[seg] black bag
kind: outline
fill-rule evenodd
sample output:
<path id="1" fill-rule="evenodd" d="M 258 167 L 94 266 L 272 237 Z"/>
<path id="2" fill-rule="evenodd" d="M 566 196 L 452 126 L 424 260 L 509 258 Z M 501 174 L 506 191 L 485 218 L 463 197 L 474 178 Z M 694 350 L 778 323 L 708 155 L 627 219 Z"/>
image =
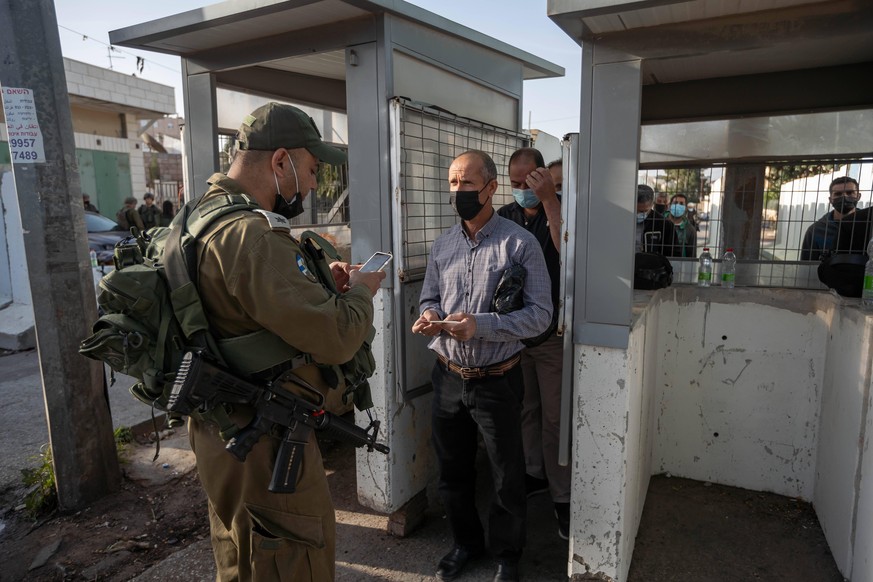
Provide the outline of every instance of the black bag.
<path id="1" fill-rule="evenodd" d="M 817 271 L 819 280 L 829 288 L 834 289 L 840 296 L 861 298 L 863 289 L 865 267 L 867 260 L 867 255 L 858 253 L 838 253 L 828 255 L 823 257 Z"/>
<path id="2" fill-rule="evenodd" d="M 635 256 L 634 271 L 634 289 L 639 290 L 653 290 L 667 287 L 671 285 L 673 280 L 673 268 L 668 258 L 661 254 L 642 252 L 637 252 Z"/>
<path id="3" fill-rule="evenodd" d="M 505 270 L 500 279 L 492 300 L 491 311 L 502 314 L 509 313 L 524 307 L 523 295 L 526 272 L 523 266 L 515 265 Z M 558 314 L 557 309 L 555 309 L 548 327 L 544 332 L 537 336 L 520 340 L 527 347 L 534 347 L 544 342 L 555 330 L 557 326 Z"/>
<path id="4" fill-rule="evenodd" d="M 513 312 L 524 307 L 523 294 L 526 275 L 526 271 L 524 267 L 520 265 L 513 265 L 504 271 L 493 295 L 490 311 L 502 314 Z"/>

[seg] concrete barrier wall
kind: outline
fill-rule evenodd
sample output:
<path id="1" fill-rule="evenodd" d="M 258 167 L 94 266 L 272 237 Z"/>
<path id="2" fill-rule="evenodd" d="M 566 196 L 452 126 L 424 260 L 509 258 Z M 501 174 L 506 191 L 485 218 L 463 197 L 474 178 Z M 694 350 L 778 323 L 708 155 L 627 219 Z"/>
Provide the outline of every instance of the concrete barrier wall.
<path id="1" fill-rule="evenodd" d="M 619 572 L 627 573 L 644 500 L 639 491 L 648 485 L 649 471 L 641 467 L 646 454 L 640 450 L 640 440 L 629 430 L 631 423 L 638 425 L 641 412 L 642 377 L 646 326 L 642 324 L 633 329 L 628 350 L 583 346 L 576 346 L 574 357 L 575 367 L 575 398 L 573 416 L 573 469 L 570 562 L 569 574 L 601 573 L 614 578 Z"/>
<path id="2" fill-rule="evenodd" d="M 866 402 L 862 403 L 862 409 L 866 411 L 866 422 L 862 427 L 862 432 L 857 443 L 861 451 L 861 461 L 857 482 L 857 490 L 858 500 L 855 518 L 855 532 L 853 543 L 855 549 L 851 577 L 854 582 L 873 582 L 873 554 L 870 550 L 873 546 L 873 382 L 868 381 L 866 387 Z M 868 330 L 865 336 L 869 342 L 871 336 L 869 329 L 870 320 L 868 317 Z M 871 354 L 869 345 L 866 353 Z"/>
<path id="3" fill-rule="evenodd" d="M 827 347 L 827 360 L 822 403 L 814 501 L 816 511 L 834 557 L 841 572 L 854 581 L 872 581 L 870 550 L 873 545 L 870 526 L 873 521 L 873 462 L 869 446 L 871 363 L 873 356 L 871 341 L 871 318 L 856 308 L 836 308 L 834 314 Z M 853 575 L 854 568 L 859 568 L 859 574 Z"/>
<path id="4" fill-rule="evenodd" d="M 399 352 L 394 350 L 394 328 L 391 309 L 391 289 L 382 288 L 374 298 L 376 336 L 373 343 L 373 354 L 377 364 L 377 371 L 370 381 L 374 406 L 372 412 L 381 420 L 380 441 L 388 444 L 392 449 L 388 457 L 377 452 L 367 453 L 365 449 L 358 449 L 356 461 L 358 499 L 365 506 L 384 513 L 390 513 L 399 509 L 416 494 L 425 489 L 436 473 L 436 463 L 431 445 L 431 397 L 422 397 L 408 402 L 403 399 L 403 390 L 394 374 L 394 360 Z M 366 426 L 369 421 L 366 412 L 356 412 L 356 424 Z"/>
<path id="5" fill-rule="evenodd" d="M 827 293 L 782 289 L 737 289 L 733 291 L 680 286 L 653 293 L 638 293 L 627 351 L 576 345 L 573 462 L 574 470 L 570 575 L 599 574 L 617 582 L 626 580 L 650 475 L 661 472 L 812 500 L 841 572 L 853 582 L 873 582 L 873 446 L 873 414 L 871 396 L 873 360 L 873 318 L 858 309 L 857 301 L 843 300 Z"/>
<path id="6" fill-rule="evenodd" d="M 658 338 L 661 357 L 646 372 L 657 374 L 658 417 L 655 438 L 655 471 L 812 500 L 818 419 L 827 339 L 827 310 L 800 291 L 752 289 L 723 290 L 719 288 L 682 287 L 663 291 L 655 301 L 659 302 L 660 322 Z"/>

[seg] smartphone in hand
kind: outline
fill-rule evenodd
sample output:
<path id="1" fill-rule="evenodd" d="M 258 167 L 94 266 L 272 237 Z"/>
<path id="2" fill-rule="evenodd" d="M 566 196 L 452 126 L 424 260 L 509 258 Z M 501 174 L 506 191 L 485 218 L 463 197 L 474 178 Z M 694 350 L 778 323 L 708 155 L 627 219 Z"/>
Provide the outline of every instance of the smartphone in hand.
<path id="1" fill-rule="evenodd" d="M 376 252 L 361 266 L 360 271 L 363 272 L 374 272 L 383 270 L 386 265 L 391 261 L 393 257 L 390 253 L 380 252 Z"/>

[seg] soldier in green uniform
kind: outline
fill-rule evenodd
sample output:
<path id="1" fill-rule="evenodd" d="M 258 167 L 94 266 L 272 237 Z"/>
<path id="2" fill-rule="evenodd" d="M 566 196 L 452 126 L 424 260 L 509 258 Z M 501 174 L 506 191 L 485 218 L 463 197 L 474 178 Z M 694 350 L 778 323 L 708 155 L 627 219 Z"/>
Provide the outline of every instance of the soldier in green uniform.
<path id="1" fill-rule="evenodd" d="M 136 227 L 143 233 L 145 230 L 142 220 L 136 206 L 137 199 L 131 196 L 124 199 L 124 205 L 116 214 L 116 220 L 119 230 L 129 231 L 131 227 Z"/>
<path id="2" fill-rule="evenodd" d="M 159 208 L 154 204 L 155 198 L 154 194 L 150 192 L 146 192 L 143 197 L 144 203 L 139 207 L 138 211 L 145 229 L 146 230 L 155 226 L 160 226 L 161 222 L 160 218 L 161 212 Z"/>
<path id="3" fill-rule="evenodd" d="M 286 220 L 301 212 L 303 199 L 314 191 L 319 160 L 336 164 L 344 162 L 345 154 L 324 144 L 311 118 L 300 109 L 271 102 L 246 117 L 237 137 L 239 149 L 227 174 L 214 174 L 203 200 L 234 194 L 247 194 L 256 200 L 263 210 L 232 212 L 214 221 L 198 239 L 199 292 L 213 333 L 220 338 L 233 338 L 266 328 L 322 365 L 348 362 L 365 340 L 373 320 L 373 298 L 385 273 L 363 273 L 341 262 L 331 265 L 341 295 L 330 294 L 313 274 Z M 189 423 L 190 438 L 200 478 L 207 494 L 213 548 L 219 580 L 321 582 L 335 579 L 335 516 L 315 434 L 310 434 L 294 494 L 269 493 L 268 489 L 279 439 L 263 435 L 242 464 L 226 451 L 216 424 L 192 418 Z M 296 368 L 293 373 L 325 393 L 328 389 L 318 368 L 312 364 Z M 240 427 L 252 418 L 252 409 L 236 405 L 229 416 Z M 283 387 L 295 391 L 293 383 Z"/>

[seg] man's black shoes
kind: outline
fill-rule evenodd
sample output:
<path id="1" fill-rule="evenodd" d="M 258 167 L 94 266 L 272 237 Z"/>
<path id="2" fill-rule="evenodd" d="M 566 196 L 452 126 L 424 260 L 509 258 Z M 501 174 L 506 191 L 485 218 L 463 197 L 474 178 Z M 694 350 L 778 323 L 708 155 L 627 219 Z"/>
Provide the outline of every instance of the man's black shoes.
<path id="1" fill-rule="evenodd" d="M 525 484 L 526 494 L 528 498 L 538 494 L 543 493 L 548 491 L 548 480 L 534 477 L 529 474 L 525 474 Z"/>
<path id="2" fill-rule="evenodd" d="M 462 573 L 468 562 L 482 555 L 483 549 L 477 549 L 472 550 L 459 546 L 454 546 L 451 551 L 440 560 L 436 576 L 440 580 L 447 582 L 455 579 Z"/>
<path id="3" fill-rule="evenodd" d="M 519 574 L 517 562 L 504 560 L 498 562 L 497 570 L 494 577 L 493 582 L 515 582 L 519 581 Z"/>

